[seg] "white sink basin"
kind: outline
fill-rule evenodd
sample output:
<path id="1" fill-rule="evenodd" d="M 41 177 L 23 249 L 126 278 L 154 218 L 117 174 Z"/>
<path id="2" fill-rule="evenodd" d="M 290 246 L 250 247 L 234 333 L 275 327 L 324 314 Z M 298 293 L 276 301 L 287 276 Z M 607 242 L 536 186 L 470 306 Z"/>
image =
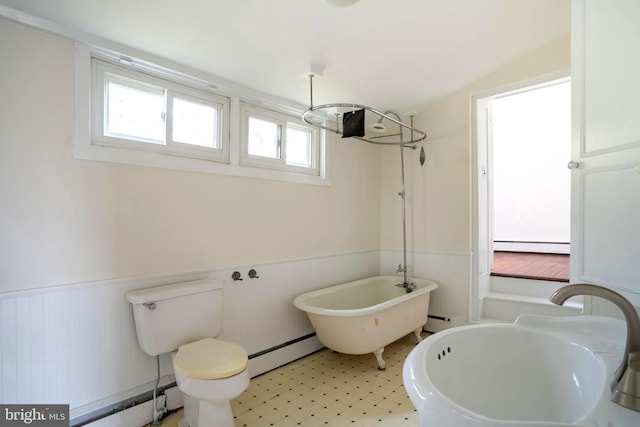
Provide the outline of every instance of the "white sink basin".
<path id="1" fill-rule="evenodd" d="M 404 384 L 414 405 L 420 413 L 422 426 L 456 427 L 471 426 L 558 426 L 569 425 L 598 426 L 640 426 L 640 414 L 621 407 L 610 401 L 610 384 L 615 370 L 620 363 L 626 338 L 624 322 L 614 319 L 594 316 L 562 317 L 521 316 L 514 324 L 485 324 L 455 328 L 432 335 L 416 347 L 407 358 L 404 367 Z"/>

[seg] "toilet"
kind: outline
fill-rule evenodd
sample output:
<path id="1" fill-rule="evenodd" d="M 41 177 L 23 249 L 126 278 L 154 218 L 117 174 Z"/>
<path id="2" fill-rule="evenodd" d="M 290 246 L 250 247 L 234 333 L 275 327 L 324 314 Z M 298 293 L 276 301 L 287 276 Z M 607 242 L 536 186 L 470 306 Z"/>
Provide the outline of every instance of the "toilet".
<path id="1" fill-rule="evenodd" d="M 152 356 L 170 353 L 172 360 L 177 385 L 183 394 L 184 406 L 184 417 L 179 422 L 179 427 L 234 427 L 231 400 L 238 396 L 248 387 L 250 379 L 247 367 L 248 359 L 246 351 L 239 344 L 216 339 L 222 332 L 223 308 L 223 289 L 221 284 L 205 279 L 128 292 L 126 298 L 132 304 L 136 332 L 139 344 L 143 351 Z"/>

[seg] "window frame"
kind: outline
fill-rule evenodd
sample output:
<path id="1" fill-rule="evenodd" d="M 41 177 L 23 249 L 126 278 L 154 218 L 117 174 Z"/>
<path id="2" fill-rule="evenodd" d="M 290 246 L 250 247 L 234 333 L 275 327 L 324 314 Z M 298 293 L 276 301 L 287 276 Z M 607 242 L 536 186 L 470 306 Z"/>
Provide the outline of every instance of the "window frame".
<path id="1" fill-rule="evenodd" d="M 73 154 L 74 159 L 201 173 L 213 174 L 327 187 L 331 186 L 328 166 L 330 151 L 327 141 L 332 137 L 324 131 L 317 131 L 318 155 L 317 159 L 318 175 L 295 171 L 273 169 L 241 164 L 241 132 L 240 103 L 247 102 L 264 109 L 281 113 L 295 123 L 305 110 L 306 106 L 260 92 L 156 56 L 118 46 L 107 47 L 75 40 L 74 45 L 74 121 Z M 229 110 L 223 121 L 223 137 L 228 139 L 229 160 L 225 162 L 213 161 L 205 158 L 187 157 L 165 151 L 132 149 L 126 146 L 97 143 L 93 140 L 93 95 L 95 91 L 92 70 L 93 57 L 115 66 L 135 71 L 199 91 L 224 97 L 229 100 Z"/>
<path id="2" fill-rule="evenodd" d="M 230 108 L 230 102 L 229 98 L 195 89 L 161 78 L 114 64 L 92 56 L 91 60 L 92 80 L 92 91 L 91 144 L 95 145 L 128 149 L 225 163 L 229 163 L 229 131 L 228 119 Z M 164 100 L 164 143 L 160 144 L 154 141 L 147 141 L 143 138 L 129 138 L 110 135 L 106 132 L 107 82 L 115 82 L 130 87 L 146 88 L 152 91 L 163 92 Z M 213 108 L 217 114 L 217 130 L 216 135 L 218 147 L 212 148 L 174 141 L 172 137 L 173 123 L 173 102 L 176 98 Z"/>
<path id="3" fill-rule="evenodd" d="M 241 102 L 240 108 L 241 116 L 241 164 L 248 166 L 266 168 L 311 175 L 320 176 L 321 172 L 320 168 L 321 146 L 318 129 L 301 123 L 295 123 L 293 117 L 256 106 L 246 102 Z M 249 120 L 253 118 L 273 123 L 279 126 L 280 130 L 280 149 L 279 158 L 272 158 L 263 156 L 253 155 L 249 153 Z M 310 133 L 311 149 L 311 167 L 305 167 L 287 163 L 287 133 L 289 129 L 293 129 Z"/>

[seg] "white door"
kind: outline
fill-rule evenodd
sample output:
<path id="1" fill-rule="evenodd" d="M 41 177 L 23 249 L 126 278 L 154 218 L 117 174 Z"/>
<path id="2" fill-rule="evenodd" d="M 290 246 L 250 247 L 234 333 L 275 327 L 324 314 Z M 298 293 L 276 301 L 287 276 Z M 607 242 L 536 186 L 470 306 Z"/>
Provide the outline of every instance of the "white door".
<path id="1" fill-rule="evenodd" d="M 573 83 L 572 118 L 572 226 L 571 283 L 590 282 L 640 295 L 640 24 L 640 2 L 636 0 L 574 0 L 572 30 L 572 79 Z"/>

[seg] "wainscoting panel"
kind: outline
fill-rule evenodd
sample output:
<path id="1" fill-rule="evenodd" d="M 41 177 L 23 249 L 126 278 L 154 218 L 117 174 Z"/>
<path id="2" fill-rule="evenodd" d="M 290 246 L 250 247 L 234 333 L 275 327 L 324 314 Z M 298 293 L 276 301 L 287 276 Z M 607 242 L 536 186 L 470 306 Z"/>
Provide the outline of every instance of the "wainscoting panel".
<path id="1" fill-rule="evenodd" d="M 471 277 L 471 254 L 459 252 L 427 252 L 415 251 L 407 253 L 408 274 L 413 276 L 433 280 L 437 282 L 439 286 L 431 295 L 429 312 L 434 313 L 446 313 L 456 317 L 456 325 L 460 326 L 469 323 L 469 301 Z M 402 251 L 394 250 L 382 250 L 381 255 L 381 275 L 397 274 L 399 278 L 403 276 L 395 272 L 397 265 L 402 263 L 403 256 Z"/>
<path id="2" fill-rule="evenodd" d="M 17 403 L 70 404 L 72 420 L 151 390 L 156 379 L 156 359 L 145 354 L 138 346 L 131 307 L 125 298 L 127 291 L 208 277 L 223 281 L 225 295 L 224 338 L 239 343 L 252 355 L 314 333 L 306 316 L 292 305 L 293 298 L 303 292 L 355 279 L 379 274 L 379 251 L 371 251 L 294 260 L 262 265 L 240 266 L 226 269 L 151 277 L 118 279 L 91 283 L 84 283 L 0 294 L 0 401 L 6 404 Z M 271 355 L 262 355 L 250 363 L 252 376 L 280 366 L 319 348 L 316 338 L 298 344 L 290 351 L 280 348 Z M 160 361 L 161 385 L 174 381 L 170 356 L 161 356 Z M 233 281 L 230 276 L 234 270 L 241 271 L 244 281 Z M 249 279 L 248 272 L 252 267 L 258 271 L 259 278 Z"/>
<path id="3" fill-rule="evenodd" d="M 101 283 L 67 286 L 4 294 L 0 294 L 1 320 L 2 325 L 0 339 L 2 351 L 1 363 L 0 400 L 5 403 L 57 403 L 70 405 L 72 418 L 76 409 L 129 390 L 135 393 L 135 388 L 156 378 L 155 360 L 138 349 L 130 306 L 123 297 L 127 291 L 136 287 L 135 279 Z"/>

